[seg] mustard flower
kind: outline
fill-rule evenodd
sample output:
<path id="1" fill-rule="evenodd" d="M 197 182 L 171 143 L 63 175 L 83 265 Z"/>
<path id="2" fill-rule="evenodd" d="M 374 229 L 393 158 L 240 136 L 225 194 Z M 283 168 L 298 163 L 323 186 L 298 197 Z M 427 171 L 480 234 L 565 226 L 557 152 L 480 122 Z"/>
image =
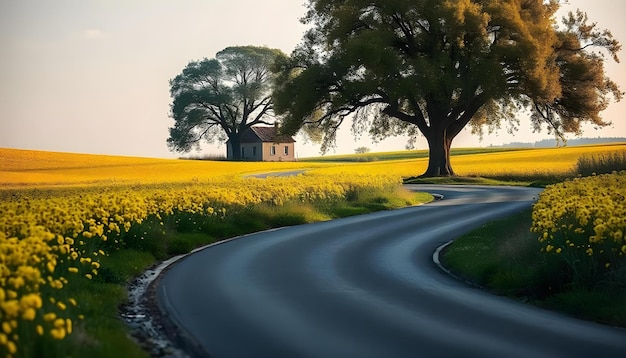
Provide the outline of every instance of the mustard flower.
<path id="1" fill-rule="evenodd" d="M 52 337 L 53 338 L 57 340 L 61 340 L 65 338 L 66 334 L 66 332 L 65 328 L 61 327 L 58 328 L 56 327 L 50 330 L 50 334 Z"/>
<path id="2" fill-rule="evenodd" d="M 22 314 L 22 318 L 25 320 L 31 321 L 35 319 L 36 315 L 36 310 L 33 308 L 28 307 Z"/>
<path id="3" fill-rule="evenodd" d="M 6 334 L 8 335 L 9 334 L 12 332 L 12 328 L 9 322 L 8 321 L 4 321 L 3 323 L 2 321 L 2 331 Z"/>

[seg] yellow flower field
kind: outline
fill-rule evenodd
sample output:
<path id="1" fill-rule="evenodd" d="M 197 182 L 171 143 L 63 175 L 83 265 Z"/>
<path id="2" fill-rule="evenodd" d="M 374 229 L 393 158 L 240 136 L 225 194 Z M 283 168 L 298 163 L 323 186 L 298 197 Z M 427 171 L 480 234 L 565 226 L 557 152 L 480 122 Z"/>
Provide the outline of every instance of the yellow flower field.
<path id="1" fill-rule="evenodd" d="M 427 158 L 358 163 L 270 162 L 233 162 L 180 160 L 127 157 L 5 149 L 0 148 L 0 188 L 5 189 L 36 188 L 50 188 L 72 186 L 85 186 L 96 187 L 135 184 L 155 184 L 181 182 L 205 182 L 217 176 L 230 175 L 242 175 L 255 173 L 298 169 L 341 168 L 340 172 L 356 172 L 370 174 L 382 173 L 395 175 L 403 178 L 417 176 L 424 172 L 428 163 Z M 585 154 L 599 154 L 618 151 L 626 151 L 626 143 L 606 145 L 538 149 L 454 156 L 451 159 L 454 170 L 461 176 L 500 176 L 563 175 L 569 173 L 575 165 L 578 158 Z"/>
<path id="2" fill-rule="evenodd" d="M 626 144 L 618 144 L 591 146 L 534 149 L 506 152 L 458 156 L 451 159 L 453 167 L 458 175 L 469 176 L 507 176 L 512 177 L 519 176 L 526 177 L 538 175 L 555 175 L 559 176 L 567 174 L 574 168 L 579 157 L 583 155 L 599 155 L 619 151 L 626 151 Z"/>
<path id="3" fill-rule="evenodd" d="M 616 152 L 626 152 L 626 143 L 618 143 L 605 145 L 570 147 L 531 149 L 514 151 L 452 156 L 451 160 L 452 166 L 458 176 L 529 178 L 540 176 L 560 177 L 571 175 L 578 159 L 584 155 L 599 155 Z M 428 165 L 428 158 L 412 159 L 350 163 L 342 163 L 339 169 L 333 167 L 317 169 L 316 171 L 327 173 L 331 173 L 338 170 L 342 172 L 375 173 L 386 173 L 396 175 L 405 178 L 418 176 L 424 172 Z"/>
<path id="4" fill-rule="evenodd" d="M 278 205 L 295 201 L 307 202 L 332 201 L 344 198 L 355 192 L 373 190 L 389 190 L 399 187 L 403 178 L 417 176 L 425 170 L 428 159 L 415 159 L 359 163 L 320 163 L 302 162 L 280 163 L 192 161 L 43 152 L 0 148 L 0 355 L 10 357 L 18 355 L 24 346 L 41 339 L 62 340 L 72 333 L 80 314 L 80 302 L 68 296 L 66 288 L 74 282 L 93 279 L 100 269 L 100 259 L 108 250 L 124 243 L 124 235 L 148 218 L 159 220 L 182 213 L 219 218 L 237 210 L 259 204 Z M 452 164 L 459 175 L 532 175 L 544 173 L 569 174 L 580 155 L 626 150 L 626 144 L 533 150 L 456 156 L 452 158 Z M 248 174 L 303 169 L 305 173 L 295 177 L 258 179 L 246 178 Z M 596 236 L 609 235 L 616 241 L 617 230 L 607 221 L 607 232 L 600 230 L 599 222 L 593 223 Z"/>
<path id="5" fill-rule="evenodd" d="M 320 165 L 291 162 L 247 162 L 203 161 L 112 156 L 21 150 L 0 148 L 0 188 L 7 189 L 77 186 L 99 187 L 132 184 L 154 184 L 195 181 L 200 182 L 223 175 L 243 175 L 252 173 L 317 167 Z"/>
<path id="6" fill-rule="evenodd" d="M 59 341 L 72 333 L 73 322 L 78 316 L 74 309 L 79 303 L 72 297 L 66 297 L 64 288 L 76 280 L 93 279 L 100 267 L 99 257 L 106 253 L 101 249 L 124 244 L 124 236 L 132 227 L 151 217 L 160 219 L 182 213 L 216 217 L 227 215 L 228 211 L 263 203 L 278 205 L 291 201 L 313 202 L 331 201 L 345 197 L 355 190 L 375 190 L 396 188 L 401 184 L 400 177 L 392 175 L 366 175 L 355 173 L 336 177 L 313 172 L 296 177 L 259 179 L 245 178 L 243 174 L 261 170 L 266 171 L 299 168 L 297 163 L 274 165 L 262 163 L 222 163 L 95 157 L 91 167 L 86 167 L 85 157 L 71 155 L 76 161 L 64 159 L 52 162 L 49 154 L 43 152 L 44 163 L 30 160 L 25 163 L 14 160 L 9 164 L 3 163 L 3 175 L 10 165 L 10 173 L 22 175 L 17 182 L 5 186 L 0 204 L 0 353 L 10 357 L 19 352 L 21 345 L 48 337 Z M 99 182 L 97 173 L 110 173 L 112 177 Z M 36 181 L 25 189 L 15 189 L 30 180 Z M 44 180 L 37 181 L 38 175 L 52 174 Z"/>
<path id="7" fill-rule="evenodd" d="M 539 241 L 544 244 L 543 251 L 561 257 L 569 266 L 575 282 L 595 281 L 604 273 L 609 272 L 615 267 L 626 263 L 626 171 L 616 173 L 575 179 L 570 181 L 548 186 L 534 206 L 532 231 L 539 234 Z"/>

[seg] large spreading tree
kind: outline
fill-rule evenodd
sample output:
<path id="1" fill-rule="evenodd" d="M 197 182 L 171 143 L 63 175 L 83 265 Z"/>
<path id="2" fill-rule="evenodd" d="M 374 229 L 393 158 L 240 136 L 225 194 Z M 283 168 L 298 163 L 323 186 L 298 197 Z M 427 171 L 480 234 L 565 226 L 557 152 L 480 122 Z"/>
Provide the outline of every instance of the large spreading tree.
<path id="1" fill-rule="evenodd" d="M 337 129 L 347 117 L 352 117 L 354 130 L 368 130 L 374 140 L 405 133 L 414 138 L 420 131 L 429 143 L 429 164 L 424 176 L 440 176 L 455 175 L 450 163 L 450 148 L 453 140 L 468 124 L 475 132 L 482 133 L 483 128 L 497 128 L 504 122 L 516 126 L 519 111 L 529 111 L 532 123 L 537 129 L 546 125 L 557 135 L 569 132 L 579 133 L 582 123 L 589 122 L 599 126 L 608 125 L 599 115 L 612 98 L 620 100 L 622 95 L 617 85 L 605 76 L 603 65 L 607 54 L 616 61 L 620 46 L 609 31 L 597 29 L 582 12 L 571 13 L 559 26 L 554 18 L 560 4 L 554 0 L 308 0 L 308 12 L 302 21 L 310 26 L 301 43 L 290 57 L 279 57 L 275 69 L 281 74 L 274 98 L 275 110 L 284 115 L 282 131 L 292 134 L 302 129 L 323 134 L 323 149 L 334 143 Z"/>
<path id="2" fill-rule="evenodd" d="M 272 125 L 274 120 L 272 93 L 274 80 L 270 67 L 278 56 L 286 56 L 279 50 L 262 47 L 248 46 L 244 47 L 229 47 L 217 53 L 216 58 L 190 62 L 179 75 L 170 81 L 170 93 L 173 100 L 171 107 L 171 116 L 176 122 L 169 130 L 168 146 L 172 151 L 187 152 L 204 141 L 211 143 L 228 139 L 234 159 L 241 159 L 240 142 L 241 135 L 253 125 L 261 124 Z"/>

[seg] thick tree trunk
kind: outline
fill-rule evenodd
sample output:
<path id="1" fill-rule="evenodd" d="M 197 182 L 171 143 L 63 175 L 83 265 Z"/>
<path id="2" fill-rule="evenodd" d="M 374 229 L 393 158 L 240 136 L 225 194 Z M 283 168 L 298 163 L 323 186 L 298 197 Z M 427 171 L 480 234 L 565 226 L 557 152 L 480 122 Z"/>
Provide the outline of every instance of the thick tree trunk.
<path id="1" fill-rule="evenodd" d="M 425 177 L 453 176 L 455 175 L 450 162 L 450 150 L 453 137 L 449 137 L 447 130 L 445 129 L 435 130 L 431 131 L 426 137 L 429 145 L 429 162 L 427 170 L 422 176 Z"/>
<path id="2" fill-rule="evenodd" d="M 232 160 L 238 161 L 242 159 L 241 152 L 241 142 L 239 136 L 235 135 L 233 135 L 229 137 L 229 143 L 232 155 Z"/>

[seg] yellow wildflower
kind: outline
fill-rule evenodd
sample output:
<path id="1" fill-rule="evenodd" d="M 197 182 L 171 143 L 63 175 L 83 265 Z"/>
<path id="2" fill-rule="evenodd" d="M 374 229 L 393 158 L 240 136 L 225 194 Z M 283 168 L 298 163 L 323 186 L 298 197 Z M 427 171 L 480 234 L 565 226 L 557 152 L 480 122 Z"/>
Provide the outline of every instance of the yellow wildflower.
<path id="1" fill-rule="evenodd" d="M 7 350 L 8 350 L 10 354 L 15 354 L 17 352 L 17 348 L 16 344 L 12 341 L 8 341 L 6 344 Z"/>
<path id="2" fill-rule="evenodd" d="M 57 340 L 61 340 L 65 338 L 66 334 L 66 332 L 65 328 L 61 327 L 59 328 L 54 328 L 50 330 L 50 334 L 52 337 L 53 338 Z"/>
<path id="3" fill-rule="evenodd" d="M 22 318 L 25 320 L 31 321 L 35 319 L 36 314 L 36 310 L 33 308 L 27 308 L 22 314 Z"/>
<path id="4" fill-rule="evenodd" d="M 18 316 L 19 310 L 19 304 L 17 300 L 13 299 L 10 299 L 12 300 L 2 302 L 1 301 L 0 306 L 6 315 L 6 317 L 14 317 Z"/>
<path id="5" fill-rule="evenodd" d="M 10 334 L 12 332 L 12 328 L 9 322 L 8 321 L 4 321 L 3 323 L 2 321 L 2 331 L 6 334 Z"/>

